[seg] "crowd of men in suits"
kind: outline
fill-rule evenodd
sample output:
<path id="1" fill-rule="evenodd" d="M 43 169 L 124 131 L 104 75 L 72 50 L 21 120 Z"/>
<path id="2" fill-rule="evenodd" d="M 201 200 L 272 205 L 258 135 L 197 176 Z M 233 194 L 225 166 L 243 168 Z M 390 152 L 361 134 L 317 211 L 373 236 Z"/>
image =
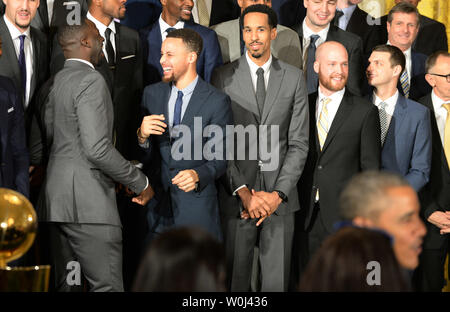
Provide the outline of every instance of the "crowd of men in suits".
<path id="1" fill-rule="evenodd" d="M 420 199 L 421 209 L 410 212 L 415 221 L 394 226 L 415 239 L 413 256 L 421 260 L 410 264 L 397 254 L 400 265 L 414 272 L 414 284 L 417 290 L 440 290 L 444 284 L 444 261 L 449 250 L 450 216 L 450 56 L 447 52 L 447 38 L 444 25 L 417 13 L 418 1 L 398 0 L 387 16 L 375 19 L 356 6 L 362 0 L 208 0 L 164 0 L 126 5 L 126 0 L 78 0 L 67 2 L 56 0 L 2 0 L 0 23 L 0 86 L 1 185 L 26 194 L 36 207 L 41 227 L 39 246 L 49 247 L 50 255 L 35 251 L 39 262 L 49 261 L 54 267 L 53 289 L 73 292 L 87 287 L 67 283 L 67 263 L 78 260 L 89 291 L 119 291 L 130 289 L 143 247 L 153 237 L 173 226 L 199 226 L 225 244 L 229 291 L 292 291 L 307 263 L 342 218 L 337 207 L 342 190 L 354 175 L 364 171 L 385 170 L 403 177 Z M 236 139 L 229 145 L 228 125 L 257 129 L 257 136 L 276 140 L 277 167 L 270 169 L 262 145 L 235 131 L 231 136 Z M 211 150 L 211 142 L 225 146 L 226 150 Z M 423 252 L 417 252 L 417 242 L 423 242 Z M 188 157 L 175 157 L 177 150 Z"/>

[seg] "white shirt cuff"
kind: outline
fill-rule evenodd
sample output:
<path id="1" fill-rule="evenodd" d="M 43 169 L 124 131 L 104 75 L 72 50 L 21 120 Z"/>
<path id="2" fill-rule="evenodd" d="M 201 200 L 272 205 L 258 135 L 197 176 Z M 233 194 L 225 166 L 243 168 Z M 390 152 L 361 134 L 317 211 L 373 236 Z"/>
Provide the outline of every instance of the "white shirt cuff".
<path id="1" fill-rule="evenodd" d="M 244 184 L 244 185 L 241 186 L 236 189 L 232 194 L 234 196 L 236 196 L 238 191 L 243 188 L 248 186 Z"/>

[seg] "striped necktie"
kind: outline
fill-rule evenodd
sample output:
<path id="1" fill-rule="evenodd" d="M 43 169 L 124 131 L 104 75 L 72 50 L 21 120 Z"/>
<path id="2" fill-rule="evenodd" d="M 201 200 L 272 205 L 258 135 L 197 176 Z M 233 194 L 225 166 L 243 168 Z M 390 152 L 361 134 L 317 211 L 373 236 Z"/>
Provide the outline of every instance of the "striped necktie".
<path id="1" fill-rule="evenodd" d="M 386 110 L 387 104 L 386 102 L 381 102 L 379 106 L 379 116 L 380 120 L 381 136 L 381 145 L 383 146 L 387 133 L 388 129 L 388 119 Z"/>
<path id="2" fill-rule="evenodd" d="M 444 150 L 447 161 L 449 167 L 450 169 L 450 103 L 445 103 L 447 104 L 443 104 L 443 106 L 447 111 L 447 116 L 444 131 Z"/>
<path id="3" fill-rule="evenodd" d="M 331 102 L 331 98 L 324 98 L 320 101 L 322 101 L 322 108 L 317 125 L 318 135 L 320 146 L 321 151 L 323 147 L 328 133 L 329 128 L 328 111 L 327 105 Z"/>
<path id="4" fill-rule="evenodd" d="M 197 0 L 197 8 L 198 12 L 199 24 L 209 28 L 210 18 L 205 1 L 206 0 Z"/>
<path id="5" fill-rule="evenodd" d="M 402 87 L 403 92 L 406 98 L 408 98 L 409 97 L 410 85 L 408 81 L 408 73 L 406 69 L 405 69 L 400 78 L 400 82 Z"/>

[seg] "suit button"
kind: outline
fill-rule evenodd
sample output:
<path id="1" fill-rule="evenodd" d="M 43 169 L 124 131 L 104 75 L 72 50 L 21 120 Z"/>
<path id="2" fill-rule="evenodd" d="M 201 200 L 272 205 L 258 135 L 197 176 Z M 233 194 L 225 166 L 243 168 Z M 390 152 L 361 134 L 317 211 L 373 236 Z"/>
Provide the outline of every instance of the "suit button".
<path id="1" fill-rule="evenodd" d="M 320 164 L 318 167 L 318 170 L 322 170 L 323 168 Z"/>

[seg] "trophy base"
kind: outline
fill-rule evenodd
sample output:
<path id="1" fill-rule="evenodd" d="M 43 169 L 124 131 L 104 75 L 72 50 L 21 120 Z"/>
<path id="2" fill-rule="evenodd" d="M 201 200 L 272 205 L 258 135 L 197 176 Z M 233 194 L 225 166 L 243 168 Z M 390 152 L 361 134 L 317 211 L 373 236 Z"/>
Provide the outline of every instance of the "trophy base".
<path id="1" fill-rule="evenodd" d="M 39 265 L 41 266 L 19 267 L 7 267 L 4 269 L 0 269 L 0 292 L 47 292 L 48 290 L 50 273 L 50 265 Z"/>

